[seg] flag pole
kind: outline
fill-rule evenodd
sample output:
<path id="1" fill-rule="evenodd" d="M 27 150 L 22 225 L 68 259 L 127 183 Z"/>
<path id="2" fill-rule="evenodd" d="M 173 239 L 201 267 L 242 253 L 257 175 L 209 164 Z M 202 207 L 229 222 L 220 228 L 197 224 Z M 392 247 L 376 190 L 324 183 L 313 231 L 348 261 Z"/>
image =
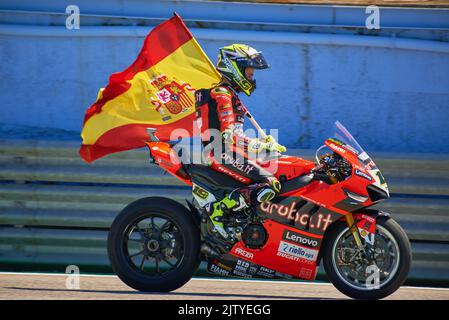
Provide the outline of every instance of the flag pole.
<path id="1" fill-rule="evenodd" d="M 264 139 L 268 138 L 267 137 L 267 136 L 260 126 L 248 110 L 246 110 L 246 115 L 250 121 L 257 130 L 260 136 Z"/>
<path id="2" fill-rule="evenodd" d="M 245 108 L 246 115 L 250 121 L 257 130 L 262 139 L 266 139 L 267 137 L 267 136 L 264 131 L 259 125 L 255 119 L 253 117 L 249 111 Z M 274 152 L 275 155 L 280 156 L 281 154 L 282 153 L 276 152 Z"/>

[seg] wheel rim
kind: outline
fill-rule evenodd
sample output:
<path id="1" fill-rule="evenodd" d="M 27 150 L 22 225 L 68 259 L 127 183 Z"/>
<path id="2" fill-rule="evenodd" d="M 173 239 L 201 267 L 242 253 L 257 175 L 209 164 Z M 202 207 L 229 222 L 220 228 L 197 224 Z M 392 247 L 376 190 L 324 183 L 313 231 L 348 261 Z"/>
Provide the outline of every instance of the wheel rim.
<path id="1" fill-rule="evenodd" d="M 123 252 L 131 268 L 135 271 L 149 277 L 159 278 L 173 272 L 178 268 L 184 257 L 184 247 L 185 239 L 180 227 L 175 222 L 164 216 L 153 213 L 148 213 L 129 223 L 125 230 L 123 240 Z"/>
<path id="2" fill-rule="evenodd" d="M 358 290 L 368 291 L 382 288 L 390 282 L 397 273 L 399 268 L 400 254 L 399 246 L 395 238 L 387 229 L 380 225 L 377 225 L 373 249 L 368 255 L 364 255 L 356 249 L 356 245 L 353 237 L 348 227 L 340 232 L 335 241 L 332 248 L 332 266 L 340 279 L 349 286 Z M 368 248 L 368 246 L 365 242 L 363 247 Z M 373 281 L 377 278 L 377 282 Z"/>

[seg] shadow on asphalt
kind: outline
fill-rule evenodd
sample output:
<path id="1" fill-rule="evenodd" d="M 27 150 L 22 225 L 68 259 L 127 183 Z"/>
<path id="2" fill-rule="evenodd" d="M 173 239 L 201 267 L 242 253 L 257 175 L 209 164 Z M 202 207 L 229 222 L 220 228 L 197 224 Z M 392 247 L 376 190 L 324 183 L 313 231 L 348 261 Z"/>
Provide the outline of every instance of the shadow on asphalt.
<path id="1" fill-rule="evenodd" d="M 343 299 L 329 298 L 301 297 L 283 296 L 264 295 L 250 294 L 237 294 L 215 293 L 199 293 L 177 292 L 168 293 L 164 292 L 159 293 L 155 292 L 124 291 L 100 290 L 87 290 L 65 289 L 32 288 L 4 287 L 6 289 L 37 291 L 64 292 L 96 293 L 117 294 L 122 294 L 144 295 L 149 296 L 153 295 L 156 296 L 163 296 L 169 298 L 172 296 L 180 296 L 207 297 L 246 298 L 273 299 L 279 299 L 302 300 L 341 300 Z"/>

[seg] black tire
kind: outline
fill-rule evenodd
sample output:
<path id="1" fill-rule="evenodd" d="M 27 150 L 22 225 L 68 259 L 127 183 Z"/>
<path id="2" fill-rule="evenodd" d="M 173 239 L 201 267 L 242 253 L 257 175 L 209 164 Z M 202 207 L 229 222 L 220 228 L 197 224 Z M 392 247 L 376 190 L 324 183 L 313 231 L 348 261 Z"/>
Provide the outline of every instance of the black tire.
<path id="1" fill-rule="evenodd" d="M 333 251 L 334 243 L 339 240 L 337 238 L 348 228 L 346 222 L 338 222 L 330 228 L 326 234 L 325 242 L 323 244 L 323 263 L 327 277 L 339 291 L 348 296 L 355 299 L 381 299 L 393 293 L 403 284 L 407 277 L 410 268 L 412 256 L 410 243 L 406 234 L 399 224 L 391 218 L 387 216 L 381 216 L 377 218 L 377 224 L 386 229 L 395 239 L 399 250 L 399 262 L 395 273 L 389 280 L 384 283 L 377 289 L 364 290 L 355 288 L 351 286 L 340 277 L 333 262 Z"/>
<path id="2" fill-rule="evenodd" d="M 148 292 L 167 292 L 175 290 L 182 286 L 189 281 L 198 268 L 200 261 L 200 238 L 199 229 L 194 220 L 192 214 L 186 208 L 176 201 L 160 197 L 147 197 L 136 201 L 130 204 L 121 211 L 112 224 L 108 237 L 108 256 L 114 271 L 123 282 L 136 290 Z M 133 263 L 128 251 L 128 242 L 126 242 L 129 230 L 133 224 L 140 220 L 151 216 L 164 219 L 170 222 L 176 229 L 182 240 L 182 257 L 176 265 L 174 270 L 170 270 L 164 274 L 150 275 L 140 270 Z M 147 260 L 144 256 L 143 260 Z"/>

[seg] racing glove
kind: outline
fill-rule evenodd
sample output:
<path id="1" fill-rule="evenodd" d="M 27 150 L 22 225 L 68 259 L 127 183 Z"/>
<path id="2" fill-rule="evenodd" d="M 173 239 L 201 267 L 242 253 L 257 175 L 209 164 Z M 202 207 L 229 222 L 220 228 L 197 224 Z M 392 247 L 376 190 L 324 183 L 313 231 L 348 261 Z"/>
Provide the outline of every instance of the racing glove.
<path id="1" fill-rule="evenodd" d="M 267 143 L 275 141 L 273 142 L 276 142 L 275 138 L 271 135 L 270 135 L 266 136 L 266 137 L 262 139 L 262 141 Z"/>
<path id="2" fill-rule="evenodd" d="M 248 150 L 251 152 L 259 152 L 265 149 L 271 152 L 275 151 L 281 153 L 286 151 L 286 147 L 279 144 L 273 139 L 272 141 L 268 142 L 264 142 L 258 139 L 251 139 L 248 145 Z"/>
<path id="3" fill-rule="evenodd" d="M 286 147 L 279 144 L 277 142 L 273 136 L 269 135 L 264 139 L 264 143 L 265 142 L 269 144 L 269 147 L 273 147 L 275 149 L 273 150 L 268 149 L 266 150 L 272 151 L 276 151 L 281 153 L 286 151 Z"/>

